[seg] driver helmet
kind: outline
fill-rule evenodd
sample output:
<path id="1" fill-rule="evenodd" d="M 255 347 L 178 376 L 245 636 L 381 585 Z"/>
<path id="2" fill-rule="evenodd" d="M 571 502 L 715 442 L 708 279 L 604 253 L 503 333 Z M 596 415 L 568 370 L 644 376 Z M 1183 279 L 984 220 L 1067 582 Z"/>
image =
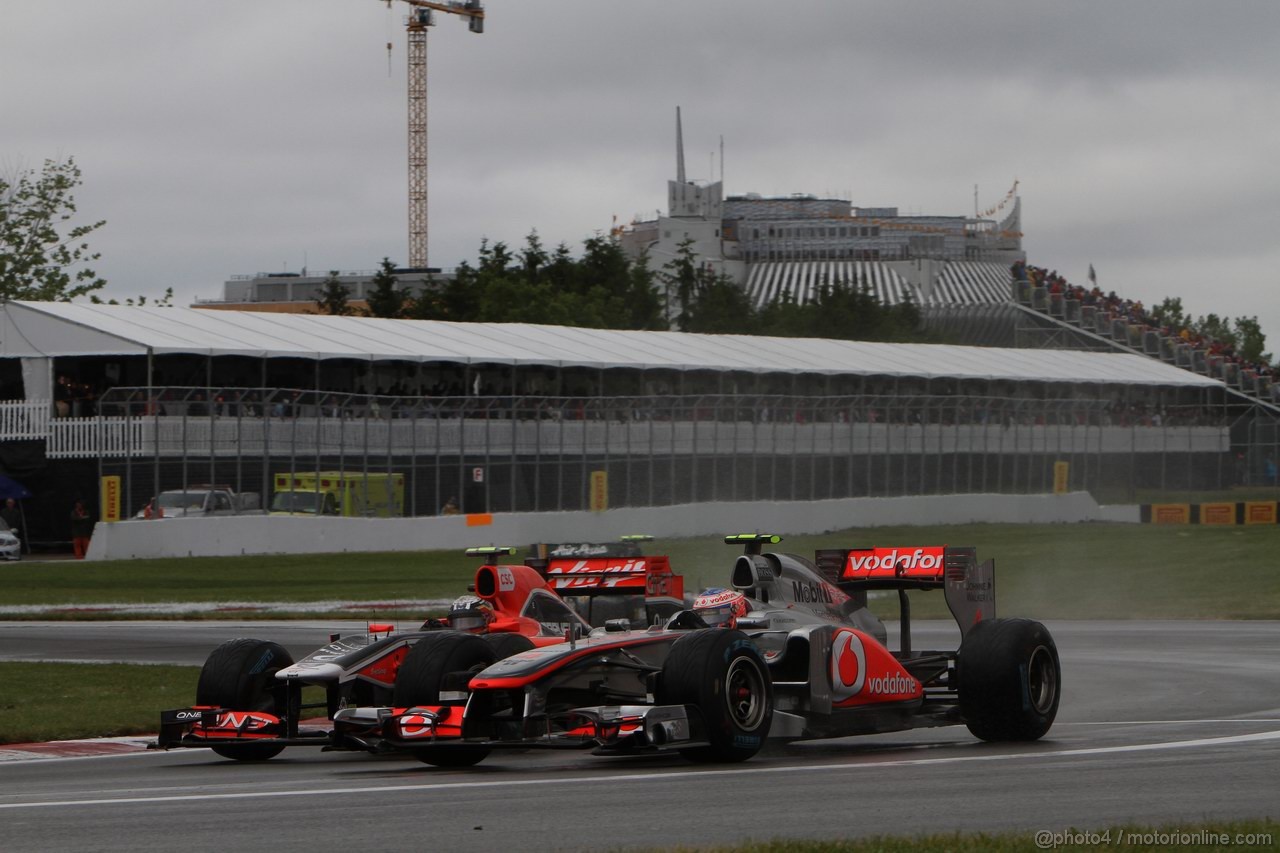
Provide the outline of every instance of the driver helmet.
<path id="1" fill-rule="evenodd" d="M 748 614 L 750 607 L 748 600 L 742 592 L 733 589 L 709 588 L 700 593 L 695 600 L 693 609 L 709 626 L 732 628 L 736 626 L 737 619 Z"/>
<path id="2" fill-rule="evenodd" d="M 448 616 L 449 626 L 455 630 L 476 633 L 484 632 L 492 618 L 492 612 L 487 603 L 475 595 L 465 595 L 458 598 L 451 604 Z"/>

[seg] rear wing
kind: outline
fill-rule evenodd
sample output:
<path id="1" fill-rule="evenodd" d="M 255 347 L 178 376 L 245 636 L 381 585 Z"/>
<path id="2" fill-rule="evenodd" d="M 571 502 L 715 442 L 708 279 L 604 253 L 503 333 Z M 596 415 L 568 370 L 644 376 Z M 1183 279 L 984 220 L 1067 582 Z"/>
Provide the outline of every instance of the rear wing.
<path id="1" fill-rule="evenodd" d="M 975 547 L 932 546 L 913 548 L 828 549 L 815 551 L 815 564 L 825 579 L 850 594 L 863 594 L 869 590 L 943 589 L 946 603 L 964 634 L 978 621 L 996 618 L 996 606 L 994 576 L 995 563 L 993 558 L 979 564 Z"/>
<path id="2" fill-rule="evenodd" d="M 633 558 L 601 557 L 573 559 L 527 559 L 525 564 L 541 572 L 550 588 L 562 595 L 583 595 L 628 593 L 648 596 L 683 598 L 683 578 L 673 573 L 667 556 L 646 556 Z"/>
<path id="3" fill-rule="evenodd" d="M 653 536 L 642 534 L 632 534 L 619 537 L 615 542 L 583 542 L 537 543 L 530 546 L 529 553 L 538 558 L 549 560 L 558 560 L 576 558 L 637 558 L 643 556 L 642 545 L 653 540 Z"/>

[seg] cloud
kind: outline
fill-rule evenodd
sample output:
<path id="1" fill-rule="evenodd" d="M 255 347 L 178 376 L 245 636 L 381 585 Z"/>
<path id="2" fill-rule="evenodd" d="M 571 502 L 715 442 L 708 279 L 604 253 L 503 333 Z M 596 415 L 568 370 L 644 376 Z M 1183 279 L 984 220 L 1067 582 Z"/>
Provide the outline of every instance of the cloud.
<path id="1" fill-rule="evenodd" d="M 721 135 L 728 192 L 839 194 L 859 204 L 956 215 L 991 205 L 1019 178 L 1030 258 L 1081 281 L 1091 261 L 1108 285 L 1149 302 L 1179 294 L 1190 311 L 1257 314 L 1273 337 L 1280 336 L 1280 301 L 1271 297 L 1280 186 L 1271 161 L 1280 141 L 1280 6 L 1270 2 L 1022 2 L 987 0 L 962 4 L 797 1 L 769 6 L 713 0 L 622 3 L 597 0 L 488 1 L 486 33 L 473 36 L 462 22 L 442 15 L 429 37 L 431 258 L 444 267 L 473 257 L 481 237 L 518 242 L 534 227 L 548 244 L 579 242 L 612 221 L 665 205 L 665 181 L 673 175 L 674 106 L 683 105 L 690 175 L 716 176 Z M 85 217 L 109 220 L 93 242 L 115 297 L 158 293 L 175 284 L 184 298 L 217 296 L 228 275 L 289 267 L 368 269 L 384 256 L 403 261 L 406 241 L 404 6 L 336 0 L 228 0 L 208 8 L 146 0 L 98 4 L 9 0 L 0 41 L 0 110 L 5 119 L 3 163 L 74 154 L 85 172 L 79 203 Z"/>

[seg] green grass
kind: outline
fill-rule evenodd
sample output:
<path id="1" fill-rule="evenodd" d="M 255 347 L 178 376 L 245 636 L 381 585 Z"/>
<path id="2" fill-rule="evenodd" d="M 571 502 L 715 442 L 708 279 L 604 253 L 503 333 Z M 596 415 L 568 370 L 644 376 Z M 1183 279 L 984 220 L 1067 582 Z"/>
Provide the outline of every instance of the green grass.
<path id="1" fill-rule="evenodd" d="M 1236 851 L 1255 849 L 1275 849 L 1280 837 L 1280 823 L 1268 819 L 1149 825 L 1125 825 L 1086 830 L 1061 828 L 1054 831 L 1077 838 L 1092 832 L 1101 843 L 1089 844 L 1066 843 L 1039 845 L 1034 833 L 958 833 L 921 836 L 882 836 L 853 840 L 778 840 L 719 846 L 662 848 L 668 853 L 987 853 L 1010 853 L 1041 849 L 1068 851 L 1122 850 L 1128 853 L 1143 853 L 1175 849 L 1193 851 Z M 1226 837 L 1226 843 L 1196 844 L 1190 842 L 1211 837 Z M 1159 835 L 1165 835 L 1164 843 L 1145 843 L 1160 840 Z"/>
<path id="2" fill-rule="evenodd" d="M 1280 488 L 1260 486 L 1240 486 L 1229 489 L 1202 491 L 1170 490 L 1136 490 L 1134 503 L 1202 503 L 1258 501 L 1273 501 L 1280 500 Z"/>
<path id="3" fill-rule="evenodd" d="M 118 736 L 156 732 L 160 710 L 185 707 L 194 702 L 199 667 L 125 665 L 121 664 L 57 664 L 0 661 L 0 683 L 5 686 L 0 698 L 0 743 L 23 743 L 73 738 Z"/>
<path id="4" fill-rule="evenodd" d="M 952 544 L 977 546 L 980 559 L 996 557 L 998 602 L 1002 614 L 1055 618 L 1280 618 L 1280 525 L 1229 527 L 1171 526 L 1090 523 L 1043 525 L 994 524 L 853 529 L 830 534 L 787 536 L 777 549 L 811 556 L 815 548 Z M 268 556 L 4 565 L 0 570 L 0 605 L 239 601 L 313 601 L 374 602 L 396 599 L 450 598 L 460 594 L 473 579 L 477 561 L 455 552 Z M 676 570 L 686 576 L 686 591 L 725 584 L 737 550 L 713 536 L 650 542 L 648 552 L 669 555 Z M 941 594 L 914 594 L 913 614 L 923 618 L 946 615 Z M 343 610 L 344 618 L 402 619 L 404 614 Z M 244 612 L 229 612 L 221 618 L 247 618 Z"/>
<path id="5" fill-rule="evenodd" d="M 473 578 L 478 561 L 455 552 L 396 552 L 367 554 L 282 555 L 206 558 L 181 558 L 95 562 L 10 563 L 0 567 L 0 605 L 49 604 L 139 603 L 175 601 L 337 601 L 441 598 L 458 595 Z"/>
<path id="6" fill-rule="evenodd" d="M 194 703 L 200 666 L 187 666 L 21 662 L 0 662 L 0 684 L 5 685 L 0 695 L 0 743 L 21 743 L 80 738 L 108 737 L 156 733 L 161 710 L 184 708 Z M 303 693 L 303 703 L 322 703 L 326 697 L 322 688 L 306 687 Z M 323 717 L 323 710 L 313 712 Z"/>
<path id="7" fill-rule="evenodd" d="M 1087 524 L 1029 525 L 987 524 L 951 526 L 874 528 L 811 536 L 786 537 L 776 549 L 810 556 L 818 548 L 918 545 L 976 545 L 980 560 L 995 557 L 997 598 L 1001 614 L 1054 618 L 1280 618 L 1280 525 L 1236 527 L 1162 526 L 1091 523 Z M 676 566 L 697 584 L 723 584 L 734 549 L 709 539 L 662 542 Z M 922 619 L 947 615 L 940 593 L 912 593 L 913 615 Z M 896 613 L 896 598 L 889 607 L 876 605 L 886 613 Z"/>

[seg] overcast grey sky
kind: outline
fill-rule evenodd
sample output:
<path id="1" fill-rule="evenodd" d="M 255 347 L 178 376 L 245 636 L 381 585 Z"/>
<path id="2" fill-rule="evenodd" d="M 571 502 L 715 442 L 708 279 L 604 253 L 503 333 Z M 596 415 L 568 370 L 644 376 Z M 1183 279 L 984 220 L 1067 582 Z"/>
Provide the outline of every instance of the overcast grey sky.
<path id="1" fill-rule="evenodd" d="M 447 267 L 474 258 L 481 237 L 517 243 L 534 227 L 548 244 L 570 243 L 665 204 L 665 181 L 674 175 L 673 107 L 683 106 L 690 178 L 708 178 L 723 134 L 727 192 L 833 194 L 863 206 L 896 206 L 904 213 L 963 214 L 995 204 L 1018 178 L 1028 259 L 1084 284 L 1091 261 L 1103 286 L 1149 304 L 1178 295 L 1192 313 L 1258 314 L 1273 352 L 1280 349 L 1280 168 L 1280 2 L 970 0 L 964 3 L 681 0 L 488 0 L 486 33 L 472 35 L 462 20 L 442 15 L 429 40 L 431 263 Z M 218 297 L 226 277 L 259 271 L 369 269 L 384 256 L 406 261 L 405 3 L 368 0 L 225 0 L 203 4 L 156 0 L 5 0 L 0 15 L 0 170 L 38 166 L 44 158 L 74 156 L 85 173 L 78 199 L 83 218 L 109 222 L 92 240 L 111 297 L 122 298 L 175 288 L 181 302 Z"/>

